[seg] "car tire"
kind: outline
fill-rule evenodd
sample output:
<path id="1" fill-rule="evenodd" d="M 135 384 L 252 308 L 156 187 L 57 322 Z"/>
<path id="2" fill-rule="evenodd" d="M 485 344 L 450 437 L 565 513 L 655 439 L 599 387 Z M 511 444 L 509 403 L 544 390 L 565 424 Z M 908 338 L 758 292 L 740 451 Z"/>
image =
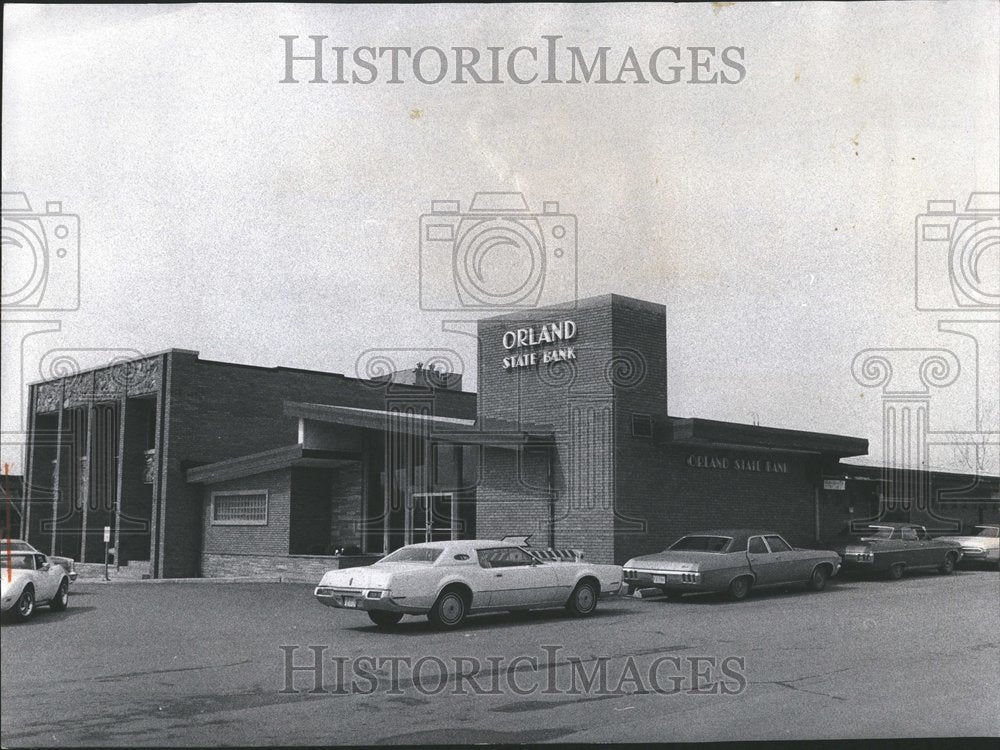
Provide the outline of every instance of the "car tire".
<path id="1" fill-rule="evenodd" d="M 468 607 L 465 597 L 457 588 L 451 588 L 441 592 L 427 617 L 435 627 L 441 629 L 453 629 L 459 627 L 465 620 Z"/>
<path id="2" fill-rule="evenodd" d="M 953 573 L 956 565 L 954 553 L 947 553 L 944 560 L 937 570 L 943 575 L 949 575 Z"/>
<path id="3" fill-rule="evenodd" d="M 25 621 L 29 619 L 34 612 L 35 606 L 35 599 L 33 586 L 28 585 L 22 592 L 11 611 L 16 619 L 20 621 Z"/>
<path id="4" fill-rule="evenodd" d="M 597 587 L 590 581 L 581 581 L 574 589 L 566 605 L 567 610 L 576 617 L 586 617 L 593 614 L 597 607 L 598 595 Z"/>
<path id="5" fill-rule="evenodd" d="M 817 592 L 824 590 L 828 582 L 829 576 L 826 566 L 822 565 L 818 565 L 814 569 L 807 583 L 809 589 Z"/>
<path id="6" fill-rule="evenodd" d="M 905 572 L 906 567 L 904 563 L 893 563 L 888 570 L 888 577 L 892 580 L 898 580 L 902 578 Z"/>
<path id="7" fill-rule="evenodd" d="M 733 601 L 740 601 L 746 598 L 752 585 L 751 580 L 748 576 L 740 576 L 732 581 L 727 588 L 727 594 L 729 599 Z"/>
<path id="8" fill-rule="evenodd" d="M 49 604 L 50 610 L 57 611 L 63 611 L 68 607 L 69 593 L 69 586 L 68 579 L 64 578 L 61 582 L 55 596 Z"/>
<path id="9" fill-rule="evenodd" d="M 367 613 L 370 619 L 378 628 L 389 628 L 399 623 L 403 617 L 403 613 L 391 612 L 379 610 L 371 610 Z"/>

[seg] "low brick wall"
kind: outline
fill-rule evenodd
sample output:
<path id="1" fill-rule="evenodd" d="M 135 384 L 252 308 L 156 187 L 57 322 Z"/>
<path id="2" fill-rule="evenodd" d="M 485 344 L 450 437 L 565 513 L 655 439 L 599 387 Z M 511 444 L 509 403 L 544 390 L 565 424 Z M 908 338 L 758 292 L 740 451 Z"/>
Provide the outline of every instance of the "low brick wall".
<path id="1" fill-rule="evenodd" d="M 204 553 L 202 557 L 202 576 L 208 578 L 225 577 L 272 578 L 288 581 L 318 583 L 327 570 L 371 565 L 380 558 L 374 555 L 330 556 L 278 556 L 232 555 L 209 553 Z"/>

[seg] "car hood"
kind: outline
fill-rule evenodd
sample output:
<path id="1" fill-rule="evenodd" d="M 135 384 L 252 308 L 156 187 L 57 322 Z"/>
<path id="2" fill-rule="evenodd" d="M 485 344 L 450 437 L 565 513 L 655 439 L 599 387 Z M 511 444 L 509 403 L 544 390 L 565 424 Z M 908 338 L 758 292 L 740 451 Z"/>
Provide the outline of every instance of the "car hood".
<path id="1" fill-rule="evenodd" d="M 429 570 L 434 567 L 426 564 L 401 562 L 399 563 L 378 563 L 374 565 L 331 570 L 324 575 L 319 585 L 326 586 L 337 586 L 351 588 L 387 588 L 393 574 L 418 570 Z"/>
<path id="2" fill-rule="evenodd" d="M 624 567 L 633 567 L 668 570 L 696 570 L 700 567 L 710 567 L 721 564 L 736 553 L 716 553 L 692 551 L 666 551 L 633 558 Z"/>

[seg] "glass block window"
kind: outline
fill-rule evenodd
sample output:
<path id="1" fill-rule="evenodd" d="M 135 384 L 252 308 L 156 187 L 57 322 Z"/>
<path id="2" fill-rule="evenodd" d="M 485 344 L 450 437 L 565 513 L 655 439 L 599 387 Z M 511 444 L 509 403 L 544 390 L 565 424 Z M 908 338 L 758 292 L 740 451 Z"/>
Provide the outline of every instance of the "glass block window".
<path id="1" fill-rule="evenodd" d="M 238 492 L 212 493 L 211 521 L 213 525 L 267 525 L 267 491 L 243 491 Z"/>

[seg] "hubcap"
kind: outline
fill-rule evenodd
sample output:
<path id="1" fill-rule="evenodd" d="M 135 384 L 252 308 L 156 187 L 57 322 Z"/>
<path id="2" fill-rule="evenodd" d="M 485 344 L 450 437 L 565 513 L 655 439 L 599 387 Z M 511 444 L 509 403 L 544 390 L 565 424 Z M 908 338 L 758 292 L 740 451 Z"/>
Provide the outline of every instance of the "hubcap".
<path id="1" fill-rule="evenodd" d="M 594 607 L 594 599 L 593 592 L 589 586 L 584 586 L 579 591 L 577 595 L 577 606 L 582 611 L 588 611 Z"/>
<path id="2" fill-rule="evenodd" d="M 19 602 L 19 612 L 22 616 L 26 616 L 31 613 L 33 606 L 33 598 L 30 592 L 24 592 Z"/>
<path id="3" fill-rule="evenodd" d="M 746 591 L 746 582 L 742 579 L 737 581 L 734 585 L 733 589 L 735 594 L 740 597 L 744 595 Z"/>
<path id="4" fill-rule="evenodd" d="M 441 607 L 441 619 L 449 623 L 457 622 L 461 617 L 464 608 L 464 604 L 460 598 L 456 595 L 448 595 L 443 601 Z"/>

